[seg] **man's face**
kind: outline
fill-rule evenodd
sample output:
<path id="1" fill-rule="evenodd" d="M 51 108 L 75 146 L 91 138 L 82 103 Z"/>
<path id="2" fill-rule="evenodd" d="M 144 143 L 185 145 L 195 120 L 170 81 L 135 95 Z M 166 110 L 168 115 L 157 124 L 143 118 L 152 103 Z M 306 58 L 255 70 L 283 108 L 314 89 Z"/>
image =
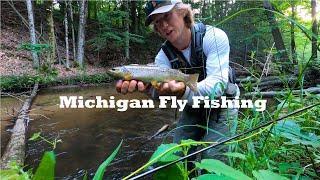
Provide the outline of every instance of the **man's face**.
<path id="1" fill-rule="evenodd" d="M 162 37 L 166 39 L 172 43 L 175 43 L 182 35 L 183 29 L 186 28 L 183 18 L 176 10 L 173 10 L 167 13 L 159 14 L 154 15 L 153 19 L 154 17 L 153 23 L 156 29 L 160 34 Z"/>

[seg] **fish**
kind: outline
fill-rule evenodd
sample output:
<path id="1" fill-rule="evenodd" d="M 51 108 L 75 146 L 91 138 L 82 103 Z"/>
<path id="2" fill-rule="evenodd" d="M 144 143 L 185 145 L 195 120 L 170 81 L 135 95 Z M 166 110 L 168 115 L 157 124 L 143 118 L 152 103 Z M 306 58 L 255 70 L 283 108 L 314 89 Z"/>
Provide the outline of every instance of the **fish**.
<path id="1" fill-rule="evenodd" d="M 200 74 L 185 74 L 180 71 L 176 69 L 167 68 L 158 66 L 153 64 L 144 65 L 134 64 L 129 64 L 131 65 L 126 65 L 112 68 L 106 71 L 108 72 L 106 73 L 113 77 L 117 78 L 121 78 L 125 80 L 137 80 L 152 84 L 152 86 L 157 87 L 160 85 L 158 83 L 168 82 L 172 80 L 176 80 L 178 82 L 183 82 L 193 91 L 197 91 L 197 83 L 199 75 Z"/>

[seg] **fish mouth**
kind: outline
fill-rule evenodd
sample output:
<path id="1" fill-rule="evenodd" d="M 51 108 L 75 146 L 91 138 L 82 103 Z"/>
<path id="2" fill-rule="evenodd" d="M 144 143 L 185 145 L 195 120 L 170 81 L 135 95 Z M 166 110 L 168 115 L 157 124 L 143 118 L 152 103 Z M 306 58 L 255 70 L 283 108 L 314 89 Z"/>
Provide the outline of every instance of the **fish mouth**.
<path id="1" fill-rule="evenodd" d="M 116 75 L 117 72 L 115 68 L 111 68 L 113 69 L 108 69 L 107 72 L 107 74 L 112 75 Z"/>
<path id="2" fill-rule="evenodd" d="M 123 72 L 122 72 L 117 68 L 110 68 L 112 69 L 108 69 L 106 73 L 110 76 L 116 78 L 122 78 L 123 76 Z"/>

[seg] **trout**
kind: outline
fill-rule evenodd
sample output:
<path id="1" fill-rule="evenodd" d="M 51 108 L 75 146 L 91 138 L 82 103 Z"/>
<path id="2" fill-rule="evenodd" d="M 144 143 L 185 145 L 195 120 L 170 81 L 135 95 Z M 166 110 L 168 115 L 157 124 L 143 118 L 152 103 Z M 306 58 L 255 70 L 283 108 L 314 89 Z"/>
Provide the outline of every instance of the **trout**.
<path id="1" fill-rule="evenodd" d="M 172 80 L 178 81 L 179 82 L 183 82 L 193 91 L 197 91 L 197 82 L 199 74 L 185 74 L 178 70 L 174 69 L 166 68 L 157 66 L 152 64 L 153 65 L 146 65 L 130 64 L 132 65 L 127 65 L 113 68 L 108 70 L 107 73 L 112 76 L 117 78 L 121 78 L 125 80 L 137 80 L 142 81 L 147 83 L 151 83 L 153 87 L 158 87 L 158 83 L 168 82 Z"/>

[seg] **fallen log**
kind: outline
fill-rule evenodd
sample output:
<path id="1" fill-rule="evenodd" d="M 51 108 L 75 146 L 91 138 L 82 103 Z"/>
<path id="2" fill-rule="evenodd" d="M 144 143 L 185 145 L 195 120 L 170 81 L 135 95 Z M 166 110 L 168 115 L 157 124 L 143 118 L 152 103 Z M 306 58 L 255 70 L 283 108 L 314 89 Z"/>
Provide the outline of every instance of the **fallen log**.
<path id="1" fill-rule="evenodd" d="M 259 87 L 269 86 L 269 87 L 286 84 L 291 85 L 292 85 L 297 81 L 297 77 L 288 77 L 290 78 L 283 79 L 277 78 L 279 79 L 264 80 L 258 83 L 258 82 L 253 84 L 253 86 L 261 86 Z"/>
<path id="2" fill-rule="evenodd" d="M 267 84 L 270 80 L 270 82 L 276 81 L 277 82 L 281 81 L 280 82 L 287 80 L 287 81 L 290 80 L 290 81 L 295 80 L 298 78 L 294 76 L 285 76 L 280 78 L 279 76 L 268 76 L 266 77 L 262 77 L 260 81 L 260 83 L 265 83 L 264 82 Z M 247 76 L 249 77 L 242 78 L 238 78 L 236 79 L 236 83 L 246 83 L 250 82 L 253 83 L 257 83 L 258 79 L 251 76 Z M 262 84 L 258 84 L 260 85 Z"/>
<path id="3" fill-rule="evenodd" d="M 36 83 L 33 89 L 31 94 L 25 101 L 23 105 L 18 114 L 18 116 L 12 131 L 11 137 L 1 158 L 1 164 L 0 168 L 5 169 L 10 168 L 10 162 L 14 161 L 19 165 L 24 165 L 25 153 L 26 129 L 29 119 L 29 115 L 28 115 L 30 107 L 34 98 L 36 95 L 38 88 L 38 83 Z"/>
<path id="4" fill-rule="evenodd" d="M 293 89 L 294 88 L 298 88 L 297 84 L 298 78 L 299 77 L 291 76 L 283 76 L 281 77 L 277 76 L 273 76 L 263 77 L 258 83 L 258 79 L 250 76 L 249 77 L 243 78 L 237 78 L 236 82 L 240 88 L 244 88 L 246 84 L 247 83 L 251 83 L 251 85 L 249 85 L 255 89 L 259 89 L 259 91 L 266 91 L 270 90 L 281 89 L 289 87 Z M 315 79 L 304 78 L 303 81 L 304 88 L 308 87 L 313 86 L 320 83 L 320 82 L 319 78 L 314 80 Z"/>
<path id="5" fill-rule="evenodd" d="M 244 97 L 249 98 L 247 97 L 260 96 L 264 98 L 271 98 L 277 95 L 284 95 L 289 91 L 269 91 L 267 92 L 252 92 L 244 94 Z M 311 88 L 303 89 L 304 92 L 307 92 L 313 94 L 320 94 L 320 87 L 309 87 Z M 293 90 L 292 93 L 294 94 L 298 94 L 302 91 L 300 90 Z"/>

